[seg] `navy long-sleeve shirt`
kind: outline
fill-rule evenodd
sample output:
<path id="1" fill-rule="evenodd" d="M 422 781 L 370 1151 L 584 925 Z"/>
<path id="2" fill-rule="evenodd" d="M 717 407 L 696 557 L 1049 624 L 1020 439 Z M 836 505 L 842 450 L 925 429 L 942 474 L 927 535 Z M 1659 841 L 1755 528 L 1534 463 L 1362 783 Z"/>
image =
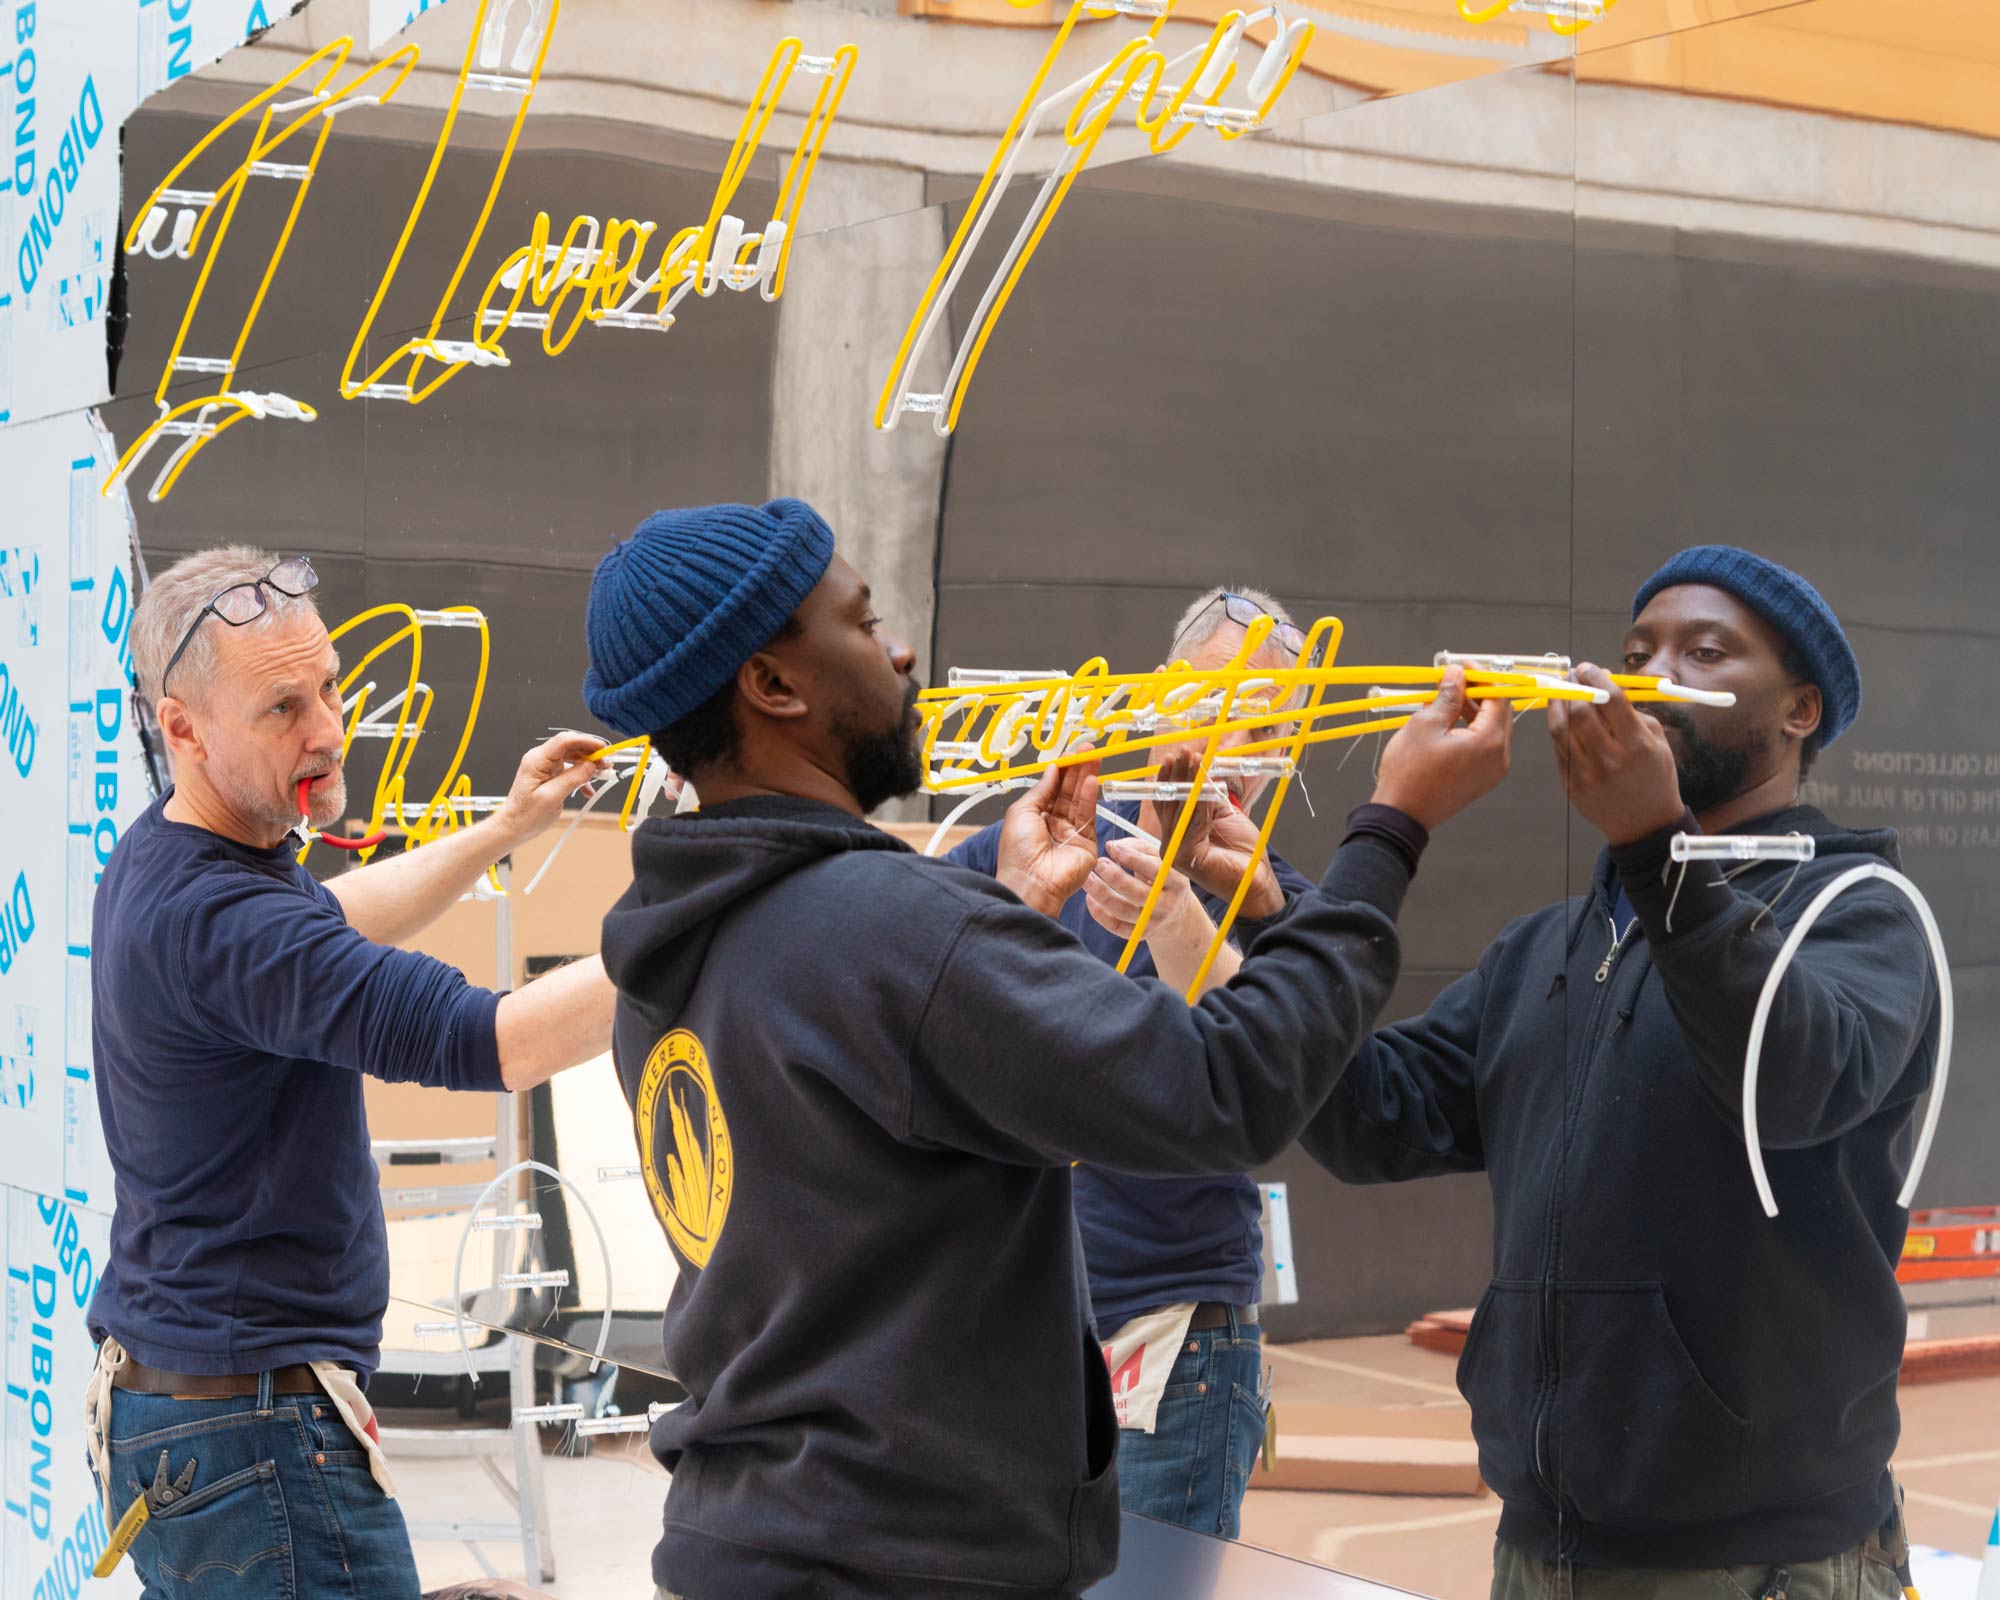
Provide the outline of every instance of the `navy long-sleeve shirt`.
<path id="1" fill-rule="evenodd" d="M 107 865 L 93 909 L 92 1023 L 98 1099 L 116 1183 L 109 1257 L 90 1310 L 93 1335 L 113 1334 L 140 1362 L 192 1375 L 248 1373 L 311 1360 L 339 1360 L 366 1374 L 376 1366 L 388 1287 L 387 1237 L 363 1105 L 361 1075 L 475 1091 L 502 1088 L 495 1025 L 498 998 L 435 958 L 374 943 L 348 926 L 336 898 L 297 863 L 289 845 L 257 850 L 165 817 L 163 797 L 125 833 Z"/>

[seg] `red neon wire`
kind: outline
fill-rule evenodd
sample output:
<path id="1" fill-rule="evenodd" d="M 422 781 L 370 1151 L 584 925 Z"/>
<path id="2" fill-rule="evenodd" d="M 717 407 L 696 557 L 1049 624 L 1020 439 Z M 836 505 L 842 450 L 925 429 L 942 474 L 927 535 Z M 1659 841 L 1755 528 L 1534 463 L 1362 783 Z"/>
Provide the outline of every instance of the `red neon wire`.
<path id="1" fill-rule="evenodd" d="M 346 850 L 360 850 L 369 848 L 380 843 L 386 838 L 387 830 L 383 828 L 362 839 L 346 839 L 322 832 L 317 837 L 324 843 L 335 848 Z M 308 793 L 314 777 L 309 776 L 300 780 L 298 787 L 298 805 L 302 822 L 310 832 L 309 818 Z"/>

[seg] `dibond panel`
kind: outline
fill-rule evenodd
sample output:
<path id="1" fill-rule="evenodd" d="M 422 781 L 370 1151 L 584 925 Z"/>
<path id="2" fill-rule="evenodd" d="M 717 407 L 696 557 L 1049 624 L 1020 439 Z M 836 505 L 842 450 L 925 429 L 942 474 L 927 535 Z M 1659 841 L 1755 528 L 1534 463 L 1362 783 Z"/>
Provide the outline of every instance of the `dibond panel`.
<path id="1" fill-rule="evenodd" d="M 287 13 L 289 6 L 264 0 L 9 0 L 0 9 L 0 156 L 5 165 L 0 208 L 0 425 L 36 419 L 94 403 L 108 393 L 104 320 L 116 262 L 120 213 L 120 126 L 145 97 L 180 80 Z"/>
<path id="2" fill-rule="evenodd" d="M 10 823 L 0 871 L 0 1168 L 14 1184 L 107 1212 L 113 1201 L 94 1090 L 90 1027 L 90 927 L 97 880 L 122 830 L 147 802 L 129 697 L 130 539 L 125 503 L 99 493 L 109 468 L 108 441 L 85 414 L 0 430 L 0 476 L 12 513 L 0 559 L 0 791 Z"/>

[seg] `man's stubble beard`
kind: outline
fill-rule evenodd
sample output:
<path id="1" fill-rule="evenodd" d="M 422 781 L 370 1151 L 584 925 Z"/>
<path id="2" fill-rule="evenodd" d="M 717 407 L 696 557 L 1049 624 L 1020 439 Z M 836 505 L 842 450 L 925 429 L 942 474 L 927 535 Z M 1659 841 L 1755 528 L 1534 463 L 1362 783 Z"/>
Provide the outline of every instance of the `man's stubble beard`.
<path id="1" fill-rule="evenodd" d="M 841 732 L 849 788 L 865 815 L 888 801 L 914 794 L 922 785 L 921 723 L 915 707 L 920 687 L 913 678 L 907 684 L 902 715 L 893 729 L 865 734 L 844 726 Z"/>
<path id="2" fill-rule="evenodd" d="M 254 793 L 231 782 L 224 787 L 225 797 L 239 813 L 274 832 L 281 834 L 299 823 L 296 782 L 290 785 L 286 798 L 274 807 L 265 791 Z M 347 801 L 343 771 L 336 766 L 333 781 L 315 784 L 308 794 L 311 826 L 317 831 L 338 821 L 346 813 Z"/>
<path id="3" fill-rule="evenodd" d="M 1702 735 L 1686 708 L 1672 703 L 1655 703 L 1638 709 L 1681 736 L 1681 749 L 1675 752 L 1677 780 L 1682 800 L 1689 809 L 1698 814 L 1725 804 L 1743 792 L 1751 766 L 1769 751 L 1769 739 L 1758 738 L 1743 746 L 1724 746 Z"/>

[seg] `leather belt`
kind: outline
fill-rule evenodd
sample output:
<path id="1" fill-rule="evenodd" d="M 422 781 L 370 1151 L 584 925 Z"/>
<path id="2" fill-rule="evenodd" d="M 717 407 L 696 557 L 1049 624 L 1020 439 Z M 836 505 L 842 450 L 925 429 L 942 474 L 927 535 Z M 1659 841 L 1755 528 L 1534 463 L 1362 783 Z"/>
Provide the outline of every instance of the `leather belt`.
<path id="1" fill-rule="evenodd" d="M 1258 1321 L 1258 1310 L 1257 1306 L 1233 1307 L 1214 1302 L 1198 1303 L 1189 1324 L 1189 1332 L 1205 1331 L 1227 1327 L 1230 1312 L 1234 1311 L 1239 1326 L 1255 1325 Z"/>
<path id="2" fill-rule="evenodd" d="M 135 1393 L 197 1399 L 255 1396 L 259 1389 L 259 1374 L 215 1375 L 184 1374 L 155 1369 L 128 1357 L 113 1375 L 113 1387 Z M 273 1393 L 294 1394 L 317 1392 L 320 1386 L 309 1365 L 298 1364 L 273 1370 Z"/>

